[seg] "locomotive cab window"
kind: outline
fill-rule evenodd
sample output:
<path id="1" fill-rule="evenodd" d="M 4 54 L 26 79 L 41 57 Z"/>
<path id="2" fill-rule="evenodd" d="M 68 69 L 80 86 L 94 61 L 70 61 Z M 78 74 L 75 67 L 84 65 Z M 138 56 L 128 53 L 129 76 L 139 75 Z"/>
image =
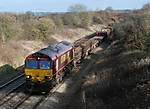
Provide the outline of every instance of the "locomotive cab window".
<path id="1" fill-rule="evenodd" d="M 51 69 L 51 61 L 47 60 L 26 60 L 26 68 L 33 69 Z"/>
<path id="2" fill-rule="evenodd" d="M 48 60 L 41 60 L 40 59 L 39 64 L 40 69 L 51 69 L 51 62 Z"/>
<path id="3" fill-rule="evenodd" d="M 38 67 L 38 64 L 36 60 L 26 60 L 26 68 L 35 69 Z"/>
<path id="4" fill-rule="evenodd" d="M 69 55 L 70 59 L 73 59 L 73 51 L 68 52 L 71 53 Z"/>

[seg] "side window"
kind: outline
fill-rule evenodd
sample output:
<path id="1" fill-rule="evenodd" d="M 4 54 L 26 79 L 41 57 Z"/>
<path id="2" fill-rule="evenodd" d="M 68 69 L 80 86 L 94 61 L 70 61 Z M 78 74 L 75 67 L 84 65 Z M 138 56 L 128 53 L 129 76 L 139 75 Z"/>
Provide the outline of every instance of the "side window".
<path id="1" fill-rule="evenodd" d="M 65 54 L 61 56 L 61 62 L 62 64 L 65 60 Z"/>
<path id="2" fill-rule="evenodd" d="M 70 53 L 69 56 L 71 60 L 73 57 L 73 51 L 68 52 Z"/>
<path id="3" fill-rule="evenodd" d="M 58 60 L 58 69 L 61 65 L 61 57 L 59 57 Z"/>
<path id="4" fill-rule="evenodd" d="M 65 57 L 66 57 L 67 60 L 68 58 L 69 54 L 68 56 L 69 52 L 67 52 Z"/>
<path id="5" fill-rule="evenodd" d="M 65 59 L 66 63 L 70 60 L 69 56 L 69 52 L 68 51 L 65 55 Z"/>
<path id="6" fill-rule="evenodd" d="M 58 58 L 56 61 L 56 69 L 57 71 L 59 66 L 58 65 Z"/>

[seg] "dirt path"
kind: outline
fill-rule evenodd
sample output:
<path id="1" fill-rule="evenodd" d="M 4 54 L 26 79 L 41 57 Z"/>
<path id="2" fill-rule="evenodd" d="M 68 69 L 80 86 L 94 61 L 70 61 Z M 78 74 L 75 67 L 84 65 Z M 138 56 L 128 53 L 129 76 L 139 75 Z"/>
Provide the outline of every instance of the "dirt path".
<path id="1" fill-rule="evenodd" d="M 69 105 L 70 101 L 75 94 L 76 96 L 76 94 L 81 87 L 82 82 L 83 84 L 83 79 L 86 74 L 88 73 L 92 66 L 91 65 L 95 64 L 97 58 L 95 57 L 94 56 L 95 53 L 99 53 L 99 54 L 103 53 L 99 51 L 103 51 L 103 47 L 101 47 L 103 46 L 99 47 L 94 50 L 92 55 L 88 57 L 87 58 L 87 59 L 83 61 L 85 62 L 83 62 L 78 70 L 79 71 L 73 72 L 73 73 L 70 78 L 67 79 L 63 84 L 53 95 L 49 97 L 38 106 L 37 109 L 64 109 Z"/>

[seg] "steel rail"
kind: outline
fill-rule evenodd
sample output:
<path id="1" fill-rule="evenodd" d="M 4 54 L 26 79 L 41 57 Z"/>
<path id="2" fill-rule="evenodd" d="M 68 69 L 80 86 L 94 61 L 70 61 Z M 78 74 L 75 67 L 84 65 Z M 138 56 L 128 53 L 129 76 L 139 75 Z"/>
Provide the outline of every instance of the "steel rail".
<path id="1" fill-rule="evenodd" d="M 5 101 L 3 101 L 5 98 L 9 96 L 9 94 L 15 91 L 19 88 L 25 84 L 25 81 L 23 82 L 14 88 L 13 88 L 6 93 L 6 94 L 1 97 L 0 98 L 0 106 L 7 102 L 5 99 Z M 12 98 L 10 98 L 6 100 L 8 100 Z"/>
<path id="2" fill-rule="evenodd" d="M 1 89 L 7 86 L 13 82 L 24 76 L 24 73 L 16 77 L 11 80 L 0 86 L 0 90 Z"/>

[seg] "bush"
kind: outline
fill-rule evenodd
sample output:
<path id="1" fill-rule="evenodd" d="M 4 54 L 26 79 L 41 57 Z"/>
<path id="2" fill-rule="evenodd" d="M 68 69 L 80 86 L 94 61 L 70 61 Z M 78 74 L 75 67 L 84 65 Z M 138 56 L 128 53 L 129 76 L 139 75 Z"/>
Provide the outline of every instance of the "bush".
<path id="1" fill-rule="evenodd" d="M 53 33 L 56 27 L 62 27 L 65 25 L 75 27 L 80 27 L 85 28 L 88 26 L 93 24 L 93 22 L 96 23 L 103 23 L 104 21 L 108 21 L 108 14 L 105 14 L 105 12 L 72 12 L 61 14 L 55 13 L 55 14 L 40 16 L 33 15 L 32 12 L 27 12 L 24 14 L 6 13 L 0 13 L 0 41 L 2 42 L 6 42 L 13 39 L 13 40 L 18 39 L 25 39 L 29 40 L 38 39 L 46 39 L 50 36 L 49 35 Z"/>
<path id="2" fill-rule="evenodd" d="M 112 13 L 110 11 L 109 13 L 107 12 L 99 11 L 101 12 L 97 12 L 91 13 L 94 15 L 90 15 L 92 18 L 93 23 L 100 24 L 104 24 L 112 21 L 109 16 L 111 15 L 108 15 Z"/>
<path id="3" fill-rule="evenodd" d="M 90 25 L 91 25 L 92 21 L 90 14 L 86 12 L 82 12 L 84 13 L 79 13 L 80 19 L 81 19 L 81 23 L 80 26 L 82 27 L 86 27 Z"/>
<path id="4" fill-rule="evenodd" d="M 50 19 L 48 18 L 43 18 L 39 19 L 39 20 L 38 24 L 35 24 L 35 32 L 33 29 L 33 33 L 34 31 L 36 35 L 37 32 L 37 37 L 40 39 L 44 39 L 48 37 L 49 35 L 53 33 L 55 26 L 54 22 Z"/>
<path id="5" fill-rule="evenodd" d="M 52 13 L 51 18 L 54 22 L 56 26 L 61 27 L 63 26 L 63 21 L 60 14 L 53 14 Z"/>
<path id="6" fill-rule="evenodd" d="M 26 37 L 28 39 L 43 39 L 41 40 L 46 39 L 53 33 L 53 32 L 55 28 L 55 25 L 53 21 L 49 18 L 41 18 L 36 22 L 35 22 L 32 24 L 25 24 L 24 27 L 26 31 L 25 35 L 26 34 L 25 38 Z"/>
<path id="7" fill-rule="evenodd" d="M 0 39 L 4 42 L 10 39 L 15 38 L 22 36 L 23 32 L 21 25 L 22 24 L 18 21 L 17 21 L 15 16 L 8 15 L 6 14 L 2 14 L 0 17 L 0 22 L 1 20 L 0 25 L 0 37 L 1 35 Z"/>
<path id="8" fill-rule="evenodd" d="M 82 12 L 78 13 L 70 13 L 64 14 L 63 19 L 64 25 L 68 25 L 78 27 L 84 27 L 82 28 L 89 26 L 92 22 L 92 18 L 89 13 L 85 12 Z"/>
<path id="9" fill-rule="evenodd" d="M 81 24 L 81 20 L 78 15 L 77 13 L 67 13 L 63 15 L 63 21 L 64 25 L 74 26 L 77 27 Z"/>
<path id="10" fill-rule="evenodd" d="M 132 50 L 138 49 L 141 50 L 148 50 L 150 47 L 150 40 L 149 35 L 150 37 L 150 30 L 149 32 L 150 26 L 149 27 L 150 23 L 146 20 L 148 19 L 147 17 L 149 16 L 142 15 L 138 15 L 134 14 L 136 15 L 131 15 L 126 18 L 124 23 L 123 21 L 122 23 L 115 26 L 114 37 L 114 39 L 119 39 L 121 37 L 126 39 L 124 46 L 124 48 Z"/>

